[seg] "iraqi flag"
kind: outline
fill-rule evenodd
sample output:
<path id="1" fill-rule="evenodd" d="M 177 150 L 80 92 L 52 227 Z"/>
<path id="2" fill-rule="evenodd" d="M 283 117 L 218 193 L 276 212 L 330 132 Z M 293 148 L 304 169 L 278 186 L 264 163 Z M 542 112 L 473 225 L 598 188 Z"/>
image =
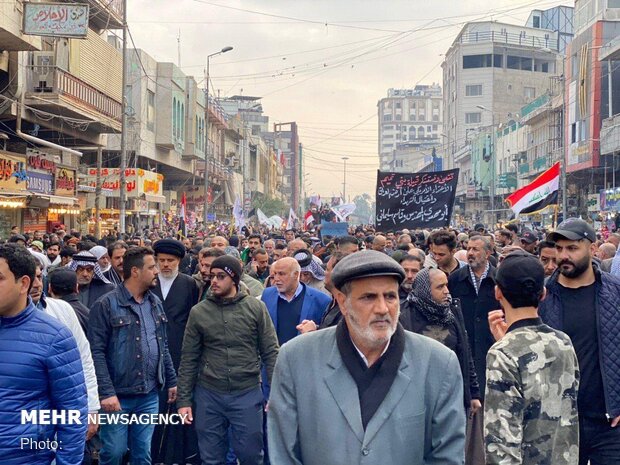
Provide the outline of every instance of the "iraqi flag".
<path id="1" fill-rule="evenodd" d="M 305 215 L 304 218 L 304 229 L 306 230 L 310 229 L 311 226 L 314 221 L 314 217 L 312 212 L 309 210 L 308 210 Z"/>
<path id="2" fill-rule="evenodd" d="M 560 176 L 560 163 L 556 162 L 551 168 L 540 175 L 531 183 L 518 190 L 506 198 L 506 201 L 514 213 L 516 215 L 536 212 L 541 210 L 550 205 L 557 205 L 558 201 L 558 196 Z"/>

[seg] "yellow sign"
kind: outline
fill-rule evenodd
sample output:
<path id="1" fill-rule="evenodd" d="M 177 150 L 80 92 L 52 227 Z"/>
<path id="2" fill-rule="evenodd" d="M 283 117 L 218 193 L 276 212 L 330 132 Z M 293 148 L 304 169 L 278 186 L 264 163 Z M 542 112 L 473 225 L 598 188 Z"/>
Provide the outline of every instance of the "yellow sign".
<path id="1" fill-rule="evenodd" d="M 26 162 L 24 158 L 13 156 L 6 153 L 0 153 L 0 190 L 13 191 L 27 191 L 27 185 Z"/>
<path id="2" fill-rule="evenodd" d="M 163 175 L 140 169 L 136 169 L 130 168 L 125 171 L 127 195 L 129 197 L 138 197 L 143 194 L 163 196 Z M 118 194 L 120 193 L 120 169 L 104 168 L 101 172 L 101 180 L 102 188 L 111 190 Z M 88 169 L 87 185 L 96 188 L 97 169 Z"/>

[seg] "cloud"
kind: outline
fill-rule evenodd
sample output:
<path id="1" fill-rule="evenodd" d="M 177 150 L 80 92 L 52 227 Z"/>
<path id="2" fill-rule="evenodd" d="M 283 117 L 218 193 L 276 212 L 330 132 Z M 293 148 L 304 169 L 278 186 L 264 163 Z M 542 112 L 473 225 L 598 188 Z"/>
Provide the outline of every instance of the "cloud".
<path id="1" fill-rule="evenodd" d="M 221 5 L 320 22 L 300 22 L 219 7 L 196 0 L 131 0 L 128 13 L 130 28 L 137 45 L 159 61 L 177 62 L 177 35 L 181 29 L 181 58 L 184 71 L 201 81 L 206 55 L 229 45 L 235 50 L 211 60 L 211 74 L 215 88 L 222 96 L 238 94 L 264 96 L 263 107 L 272 122 L 298 121 L 302 143 L 318 150 L 349 155 L 347 190 L 352 195 L 374 191 L 374 174 L 368 164 L 379 159 L 361 158 L 377 152 L 377 124 L 375 116 L 354 131 L 317 145 L 317 139 L 304 140 L 304 135 L 315 136 L 317 126 L 326 134 L 335 134 L 376 114 L 376 105 L 390 87 L 410 87 L 418 83 L 442 82 L 441 56 L 449 47 L 461 28 L 450 25 L 485 15 L 491 10 L 514 8 L 529 2 L 512 0 L 425 1 L 419 0 L 299 0 L 295 2 L 288 0 L 208 0 Z M 340 164 L 322 164 L 310 159 L 308 164 L 325 168 L 307 168 L 308 179 L 312 179 L 312 191 L 327 196 L 340 189 L 341 178 L 334 180 L 341 172 Z M 503 16 L 496 14 L 493 19 L 522 25 L 530 12 L 524 8 Z M 404 35 L 385 30 L 407 31 L 427 24 L 434 18 L 446 18 L 432 23 L 429 27 L 447 26 Z M 340 155 L 325 155 L 320 157 L 340 162 Z M 371 30 L 334 26 L 339 22 L 344 26 L 354 26 Z M 321 122 L 312 127 L 304 122 Z M 268 56 L 273 58 L 258 60 L 254 58 Z M 312 52 L 307 50 L 325 48 Z"/>

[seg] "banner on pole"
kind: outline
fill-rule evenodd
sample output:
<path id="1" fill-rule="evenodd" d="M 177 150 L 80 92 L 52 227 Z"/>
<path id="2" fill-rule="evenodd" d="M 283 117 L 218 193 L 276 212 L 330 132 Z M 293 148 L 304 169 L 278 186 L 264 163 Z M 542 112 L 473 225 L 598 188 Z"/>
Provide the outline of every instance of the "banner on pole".
<path id="1" fill-rule="evenodd" d="M 408 229 L 425 228 L 435 228 L 448 226 L 451 219 L 455 198 L 459 169 L 438 172 L 406 173 L 382 172 L 378 170 L 376 193 L 376 227 L 380 230 L 410 228 Z"/>

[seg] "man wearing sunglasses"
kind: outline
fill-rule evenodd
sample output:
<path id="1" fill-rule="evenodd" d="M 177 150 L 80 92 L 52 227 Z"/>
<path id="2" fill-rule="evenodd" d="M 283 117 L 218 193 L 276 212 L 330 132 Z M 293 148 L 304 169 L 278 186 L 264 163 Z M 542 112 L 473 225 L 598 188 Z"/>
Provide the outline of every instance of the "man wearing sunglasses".
<path id="1" fill-rule="evenodd" d="M 223 256 L 215 259 L 211 266 L 210 291 L 205 300 L 192 308 L 185 331 L 178 380 L 180 395 L 177 402 L 179 414 L 188 415 L 186 422 L 195 422 L 202 463 L 224 463 L 228 447 L 228 428 L 232 431 L 232 448 L 242 464 L 263 464 L 263 396 L 260 387 L 260 368 L 261 362 L 265 365 L 268 378 L 270 382 L 278 352 L 278 345 L 276 333 L 264 303 L 250 296 L 238 287 L 242 271 L 240 261 L 231 256 Z"/>

